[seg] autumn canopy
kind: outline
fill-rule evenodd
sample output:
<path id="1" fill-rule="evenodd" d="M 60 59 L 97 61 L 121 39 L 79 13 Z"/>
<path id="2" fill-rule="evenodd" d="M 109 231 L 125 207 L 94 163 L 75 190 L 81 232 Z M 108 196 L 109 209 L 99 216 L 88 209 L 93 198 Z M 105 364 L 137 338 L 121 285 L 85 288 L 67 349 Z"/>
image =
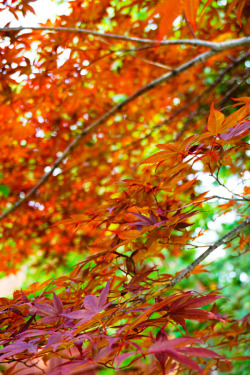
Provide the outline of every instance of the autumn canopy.
<path id="1" fill-rule="evenodd" d="M 248 251 L 250 239 L 249 219 L 250 186 L 249 162 L 250 96 L 246 89 L 249 83 L 250 9 L 247 0 L 85 0 L 57 1 L 68 4 L 67 12 L 54 20 L 34 25 L 26 23 L 40 0 L 0 0 L 0 15 L 11 21 L 0 27 L 0 150 L 0 219 L 1 277 L 18 271 L 24 265 L 33 272 L 28 283 L 8 297 L 1 289 L 0 308 L 0 372 L 7 375 L 22 374 L 89 374 L 93 375 L 124 374 L 247 374 L 247 328 L 249 324 L 245 303 Z"/>

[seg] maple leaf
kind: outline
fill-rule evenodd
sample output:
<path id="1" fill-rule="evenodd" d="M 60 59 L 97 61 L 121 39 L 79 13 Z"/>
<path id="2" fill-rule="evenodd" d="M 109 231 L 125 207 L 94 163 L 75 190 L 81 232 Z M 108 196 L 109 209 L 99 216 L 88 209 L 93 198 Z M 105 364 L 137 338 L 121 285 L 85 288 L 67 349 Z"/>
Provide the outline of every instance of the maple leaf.
<path id="1" fill-rule="evenodd" d="M 165 220 L 158 221 L 158 219 L 156 215 L 151 211 L 150 214 L 150 219 L 145 216 L 138 213 L 132 212 L 128 212 L 142 220 L 140 221 L 139 221 L 131 223 L 131 225 L 136 225 L 137 230 L 141 230 L 143 226 L 153 226 L 157 227 L 161 226 L 167 222 L 168 221 L 167 219 Z"/>
<path id="2" fill-rule="evenodd" d="M 53 274 L 53 279 L 34 283 L 22 291 L 16 290 L 10 298 L 0 298 L 0 356 L 8 374 L 36 372 L 40 359 L 45 373 L 68 375 L 72 372 L 90 373 L 105 365 L 111 372 L 125 359 L 124 370 L 158 374 L 157 359 L 165 373 L 200 372 L 201 363 L 205 375 L 216 364 L 218 372 L 231 371 L 219 355 L 197 345 L 219 347 L 224 350 L 238 348 L 234 360 L 244 360 L 241 344 L 247 331 L 248 316 L 239 321 L 221 313 L 215 304 L 217 293 L 204 295 L 192 291 L 186 292 L 186 278 L 205 270 L 200 262 L 209 253 L 238 236 L 238 251 L 243 253 L 249 241 L 248 219 L 230 230 L 192 263 L 171 275 L 172 261 L 178 265 L 188 261 L 187 252 L 194 239 L 201 236 L 215 210 L 222 220 L 224 213 L 246 214 L 248 188 L 235 200 L 224 196 L 225 205 L 206 198 L 204 183 L 208 174 L 217 181 L 233 174 L 242 184 L 247 172 L 247 141 L 240 140 L 249 132 L 250 97 L 240 97 L 246 86 L 249 37 L 248 9 L 247 0 L 231 0 L 225 5 L 205 0 L 206 11 L 197 19 L 201 2 L 197 0 L 118 1 L 102 0 L 84 1 L 70 0 L 68 12 L 37 27 L 25 26 L 15 27 L 7 20 L 15 17 L 23 25 L 23 15 L 33 11 L 32 0 L 3 0 L 0 9 L 8 23 L 0 29 L 2 43 L 0 53 L 0 140 L 1 152 L 0 191 L 2 230 L 0 237 L 1 256 L 0 271 L 6 273 L 15 272 L 26 259 L 34 259 L 37 279 L 43 274 Z M 102 284 L 113 279 L 113 294 L 120 302 L 108 303 L 110 282 Z M 68 265 L 74 257 L 72 252 L 82 260 L 68 272 Z M 210 291 L 215 289 L 221 272 L 207 286 Z M 180 335 L 179 325 L 187 336 L 171 340 L 174 334 Z M 52 356 L 57 359 L 59 366 L 51 370 Z M 206 110 L 210 107 L 206 131 L 201 130 L 206 121 Z M 209 311 L 202 308 L 208 303 L 214 304 Z M 197 212 L 195 226 L 190 222 Z M 171 288 L 177 286 L 178 292 L 171 293 Z M 199 26 L 199 39 L 194 37 Z M 187 325 L 187 319 L 197 323 Z M 196 363 L 192 357 L 201 357 Z M 203 192 L 198 197 L 197 188 Z M 230 98 L 232 91 L 237 98 Z M 151 360 L 144 361 L 148 354 Z M 202 358 L 211 357 L 207 362 Z"/>
<path id="3" fill-rule="evenodd" d="M 149 349 L 149 353 L 153 353 L 159 362 L 164 374 L 165 372 L 165 363 L 169 357 L 174 360 L 181 363 L 190 368 L 196 370 L 202 374 L 205 374 L 198 364 L 186 355 L 191 355 L 199 357 L 209 357 L 213 358 L 215 357 L 219 357 L 224 359 L 224 357 L 211 350 L 203 348 L 189 347 L 186 346 L 194 343 L 198 341 L 196 338 L 184 337 L 168 340 L 164 330 L 161 330 L 156 337 L 156 341 Z"/>
<path id="4" fill-rule="evenodd" d="M 151 270 L 142 271 L 134 276 L 131 280 L 127 285 L 125 283 L 125 289 L 134 293 L 140 290 L 142 291 L 148 289 L 143 286 L 140 285 L 140 282 L 145 281 L 147 277 L 150 273 L 154 271 L 154 269 L 149 269 Z"/>
<path id="5" fill-rule="evenodd" d="M 223 121 L 224 123 L 225 116 L 219 111 L 214 108 L 214 101 L 211 105 L 209 118 L 208 119 L 207 126 L 207 130 L 211 132 L 213 135 L 217 135 L 221 132 Z"/>
<path id="6" fill-rule="evenodd" d="M 183 0 L 183 9 L 188 20 L 192 26 L 193 27 L 193 31 L 196 32 L 196 18 L 199 5 L 201 0 L 189 0 L 187 1 Z"/>
<path id="7" fill-rule="evenodd" d="M 99 298 L 93 295 L 88 295 L 84 298 L 83 305 L 85 309 L 80 310 L 61 314 L 61 316 L 72 319 L 80 319 L 80 320 L 77 324 L 77 326 L 82 324 L 90 320 L 96 315 L 112 303 L 106 303 L 108 296 L 109 293 L 110 279 L 100 294 Z"/>
<path id="8" fill-rule="evenodd" d="M 37 351 L 39 339 L 33 339 L 35 340 L 30 340 L 28 343 L 22 340 L 16 340 L 18 341 L 12 343 L 5 347 L 0 349 L 0 360 L 1 360 L 26 351 L 27 350 L 30 354 L 38 352 Z"/>
<path id="9" fill-rule="evenodd" d="M 165 0 L 159 2 L 153 13 L 151 17 L 157 14 L 161 14 L 161 22 L 160 22 L 158 38 L 161 40 L 164 35 L 168 34 L 169 30 L 173 27 L 173 23 L 177 16 L 181 14 L 183 10 L 188 21 L 192 25 L 194 33 L 196 30 L 196 17 L 200 1 L 201 0 Z"/>
<path id="10" fill-rule="evenodd" d="M 213 313 L 202 309 L 198 309 L 197 307 L 202 307 L 207 305 L 213 302 L 222 297 L 217 295 L 209 295 L 202 297 L 193 297 L 191 293 L 186 293 L 176 299 L 175 302 L 161 309 L 163 311 L 167 311 L 167 316 L 168 316 L 183 327 L 188 336 L 188 333 L 186 325 L 185 320 L 188 319 L 199 321 L 205 321 L 209 319 L 222 320 L 220 321 L 224 322 L 224 320 Z"/>

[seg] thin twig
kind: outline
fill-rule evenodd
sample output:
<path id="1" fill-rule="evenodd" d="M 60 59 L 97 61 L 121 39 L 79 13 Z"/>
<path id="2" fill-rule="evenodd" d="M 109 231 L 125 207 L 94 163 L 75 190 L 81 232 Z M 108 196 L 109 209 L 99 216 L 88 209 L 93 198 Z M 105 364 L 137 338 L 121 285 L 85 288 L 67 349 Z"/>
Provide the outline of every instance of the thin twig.
<path id="1" fill-rule="evenodd" d="M 231 194 L 239 197 L 243 200 L 246 201 L 250 201 L 250 198 L 246 198 L 241 196 L 240 194 L 232 192 L 227 186 L 220 181 L 218 175 L 217 177 L 213 175 L 215 174 L 211 173 L 210 175 L 215 179 L 215 182 L 216 180 L 218 184 L 223 187 Z"/>
<path id="2" fill-rule="evenodd" d="M 156 292 L 155 292 L 153 296 L 160 295 L 167 291 L 170 288 L 174 286 L 181 281 L 181 280 L 189 275 L 197 265 L 198 265 L 206 258 L 215 250 L 220 246 L 227 243 L 233 239 L 238 236 L 238 235 L 243 229 L 249 225 L 250 225 L 250 217 L 249 217 L 239 225 L 233 229 L 220 239 L 217 241 L 212 245 L 204 252 L 193 262 L 187 267 L 184 271 L 180 272 L 178 276 L 169 281 L 167 281 L 166 286 L 165 286 Z M 149 299 L 148 297 L 147 300 Z"/>
<path id="3" fill-rule="evenodd" d="M 240 199 L 236 198 L 227 198 L 218 196 L 214 195 L 216 196 L 209 197 L 209 199 L 213 199 L 215 198 L 224 200 L 233 201 L 239 201 L 241 202 L 250 201 L 250 199 L 244 198 Z"/>
<path id="4" fill-rule="evenodd" d="M 226 102 L 227 104 L 228 99 L 230 99 L 232 94 L 238 89 L 240 85 L 248 80 L 250 73 L 248 70 L 243 76 L 241 81 L 239 83 L 238 81 L 232 86 L 230 90 L 227 91 L 227 93 L 223 99 L 221 100 L 220 105 L 223 106 Z"/>
<path id="5" fill-rule="evenodd" d="M 185 20 L 185 22 L 186 22 L 189 29 L 194 39 L 196 39 L 196 36 L 192 27 L 188 20 L 184 11 L 183 12 L 183 16 Z"/>

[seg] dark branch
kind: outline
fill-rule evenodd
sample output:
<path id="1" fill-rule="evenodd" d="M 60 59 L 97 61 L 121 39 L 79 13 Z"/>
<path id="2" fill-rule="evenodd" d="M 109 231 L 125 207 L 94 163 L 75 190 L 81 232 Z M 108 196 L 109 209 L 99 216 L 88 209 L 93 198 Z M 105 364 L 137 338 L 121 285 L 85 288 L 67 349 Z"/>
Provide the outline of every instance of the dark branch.
<path id="1" fill-rule="evenodd" d="M 221 71 L 215 81 L 207 88 L 201 93 L 194 97 L 188 102 L 178 109 L 172 114 L 170 116 L 154 126 L 148 134 L 136 140 L 127 146 L 126 148 L 130 148 L 130 147 L 140 143 L 140 142 L 149 137 L 153 134 L 153 132 L 165 125 L 170 123 L 181 113 L 188 108 L 194 103 L 199 102 L 209 94 L 212 90 L 218 86 L 223 79 L 225 75 L 229 73 L 232 69 L 236 67 L 244 61 L 250 56 L 250 51 L 249 51 L 238 58 L 234 60 L 231 64 Z M 186 122 L 184 123 L 182 128 L 173 139 L 169 140 L 169 142 L 174 142 L 178 140 L 181 136 L 187 129 L 190 123 L 193 118 L 200 114 L 200 108 L 198 110 L 190 114 Z M 218 104 L 221 105 L 221 102 Z M 224 103 L 224 97 L 223 100 Z"/>
<path id="2" fill-rule="evenodd" d="M 194 269 L 197 266 L 215 250 L 220 246 L 227 243 L 233 239 L 238 236 L 241 231 L 250 224 L 250 217 L 249 217 L 239 225 L 233 229 L 220 239 L 217 241 L 212 245 L 204 252 L 193 262 L 183 271 L 176 277 L 170 281 L 167 282 L 165 286 L 156 292 L 158 296 L 159 295 L 163 294 L 165 291 L 174 286 L 178 283 L 184 278 L 188 276 Z"/>

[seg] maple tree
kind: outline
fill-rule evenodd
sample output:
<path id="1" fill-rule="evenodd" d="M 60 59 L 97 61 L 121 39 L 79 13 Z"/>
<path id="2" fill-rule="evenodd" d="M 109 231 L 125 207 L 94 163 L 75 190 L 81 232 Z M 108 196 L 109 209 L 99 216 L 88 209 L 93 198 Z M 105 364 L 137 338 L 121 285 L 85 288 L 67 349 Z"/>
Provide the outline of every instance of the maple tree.
<path id="1" fill-rule="evenodd" d="M 2 42 L 1 53 L 0 111 L 1 121 L 1 257 L 0 271 L 6 274 L 14 272 L 30 257 L 40 271 L 53 276 L 47 280 L 44 276 L 24 289 L 14 292 L 12 298 L 0 297 L 0 360 L 5 374 L 99 374 L 170 374 L 193 373 L 210 374 L 212 370 L 231 373 L 239 361 L 249 358 L 244 353 L 249 323 L 247 315 L 237 320 L 231 311 L 222 314 L 216 302 L 226 301 L 217 284 L 208 285 L 201 275 L 208 273 L 211 265 L 200 264 L 221 246 L 241 257 L 247 253 L 250 238 L 248 213 L 250 188 L 245 183 L 249 167 L 249 116 L 250 100 L 246 91 L 246 83 L 249 78 L 249 4 L 245 1 L 153 0 L 71 0 L 68 14 L 38 26 L 13 26 L 11 22 L 0 28 Z M 228 213 L 236 214 L 235 222 L 215 240 L 198 257 L 192 249 L 199 247 L 211 215 L 223 216 Z M 0 12 L 10 12 L 18 22 L 33 10 L 35 0 L 2 0 Z M 210 178 L 230 195 L 220 196 L 204 190 L 204 180 Z M 231 191 L 225 181 L 233 174 L 243 187 L 240 193 Z M 74 252 L 80 260 L 72 269 L 68 269 L 68 252 Z"/>

